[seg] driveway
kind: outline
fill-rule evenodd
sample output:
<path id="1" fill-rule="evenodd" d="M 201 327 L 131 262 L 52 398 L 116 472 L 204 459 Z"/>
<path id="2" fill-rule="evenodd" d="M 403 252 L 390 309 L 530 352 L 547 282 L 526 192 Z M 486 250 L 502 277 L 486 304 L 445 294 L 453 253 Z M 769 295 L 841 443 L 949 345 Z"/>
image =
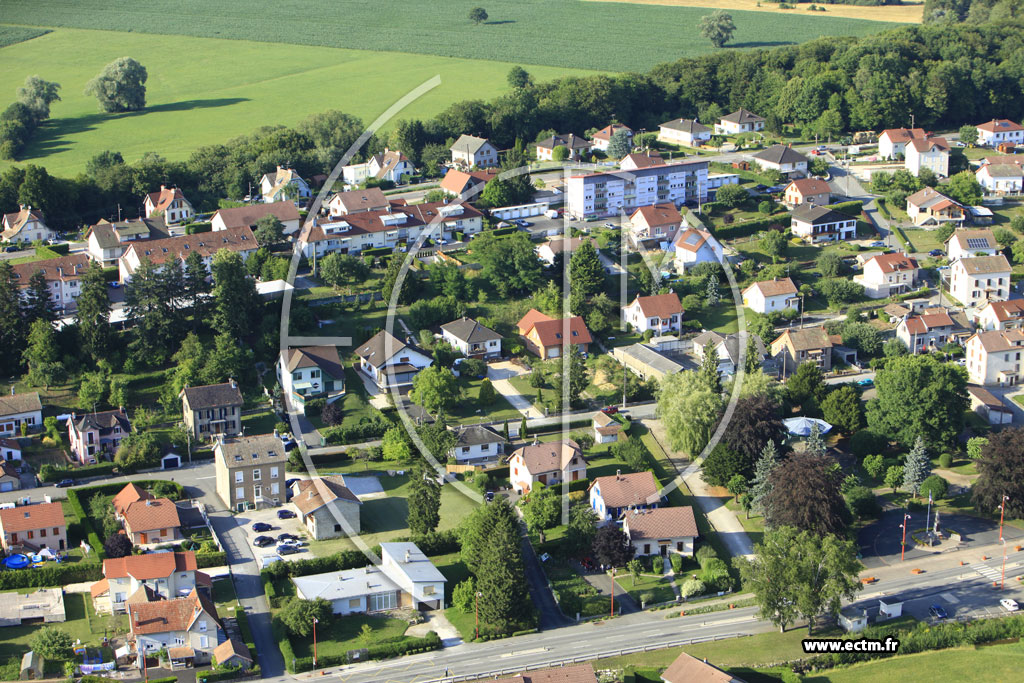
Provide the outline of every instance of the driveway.
<path id="1" fill-rule="evenodd" d="M 508 378 L 526 374 L 525 370 L 518 366 L 506 361 L 488 364 L 487 376 L 491 381 L 494 388 L 517 410 L 527 418 L 541 418 L 545 416 L 534 407 L 531 400 L 522 394 L 509 382 Z"/>
<path id="2" fill-rule="evenodd" d="M 544 630 L 568 625 L 573 622 L 564 615 L 555 600 L 527 534 L 525 524 L 520 521 L 522 551 L 524 562 L 525 573 L 529 586 L 529 593 L 539 614 L 539 629 Z"/>

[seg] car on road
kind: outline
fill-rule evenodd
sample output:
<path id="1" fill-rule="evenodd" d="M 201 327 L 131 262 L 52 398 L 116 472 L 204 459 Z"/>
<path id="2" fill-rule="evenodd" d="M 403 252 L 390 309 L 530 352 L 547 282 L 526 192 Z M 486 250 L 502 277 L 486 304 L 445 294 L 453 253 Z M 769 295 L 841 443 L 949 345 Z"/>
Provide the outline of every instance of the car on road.
<path id="1" fill-rule="evenodd" d="M 966 147 L 967 146 L 966 143 L 965 143 L 961 141 L 956 141 L 955 144 L 955 146 L 962 148 Z"/>
<path id="2" fill-rule="evenodd" d="M 940 605 L 936 603 L 931 605 L 928 609 L 929 614 L 937 619 L 946 619 L 948 615 L 944 608 Z"/>
<path id="3" fill-rule="evenodd" d="M 276 549 L 277 553 L 281 555 L 295 554 L 303 551 L 297 544 L 277 544 Z"/>
<path id="4" fill-rule="evenodd" d="M 277 517 L 282 520 L 295 518 L 297 516 L 295 512 L 287 509 L 281 509 L 277 511 Z"/>
<path id="5" fill-rule="evenodd" d="M 601 412 L 608 415 L 612 415 L 617 414 L 619 410 L 618 406 L 612 405 L 602 407 Z"/>
<path id="6" fill-rule="evenodd" d="M 258 533 L 271 531 L 273 527 L 269 523 L 261 522 L 255 522 L 252 526 L 253 531 Z"/>
<path id="7" fill-rule="evenodd" d="M 603 226 L 612 229 L 616 229 L 619 227 L 613 223 L 609 222 L 606 222 Z"/>
<path id="8" fill-rule="evenodd" d="M 873 379 L 869 377 L 860 379 L 856 383 L 857 385 L 863 387 L 870 387 L 874 385 Z"/>
<path id="9" fill-rule="evenodd" d="M 64 488 L 69 487 L 74 485 L 74 480 L 70 479 L 61 479 L 56 485 L 56 487 Z"/>
<path id="10" fill-rule="evenodd" d="M 869 244 L 869 246 L 875 248 L 884 248 L 886 245 L 886 243 L 882 241 L 875 241 Z"/>
<path id="11" fill-rule="evenodd" d="M 934 249 L 930 251 L 929 250 L 929 255 L 933 257 L 940 257 L 945 255 L 945 254 L 942 250 L 938 249 Z"/>
<path id="12" fill-rule="evenodd" d="M 4 251 L 9 253 L 11 252 L 15 252 L 20 250 L 20 246 L 15 244 L 13 244 L 6 247 L 5 247 Z"/>
<path id="13" fill-rule="evenodd" d="M 1005 598 L 1000 600 L 1000 605 L 1009 612 L 1015 612 L 1019 610 L 1019 606 L 1016 600 L 1009 598 Z"/>
<path id="14" fill-rule="evenodd" d="M 257 547 L 264 547 L 273 545 L 277 542 L 271 537 L 267 536 L 257 536 L 253 541 L 253 545 Z"/>

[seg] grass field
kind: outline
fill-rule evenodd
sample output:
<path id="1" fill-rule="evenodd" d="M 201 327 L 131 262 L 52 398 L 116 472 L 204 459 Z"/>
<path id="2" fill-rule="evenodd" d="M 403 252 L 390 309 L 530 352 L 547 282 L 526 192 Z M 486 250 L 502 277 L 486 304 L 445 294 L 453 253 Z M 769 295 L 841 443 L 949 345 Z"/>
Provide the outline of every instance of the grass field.
<path id="1" fill-rule="evenodd" d="M 46 33 L 46 29 L 40 29 L 27 27 L 11 26 L 0 26 L 0 47 L 4 47 L 35 38 Z"/>
<path id="2" fill-rule="evenodd" d="M 803 2 L 791 10 L 780 9 L 776 3 L 753 0 L 587 0 L 593 2 L 623 2 L 635 4 L 723 9 L 731 11 L 749 11 L 791 15 L 806 13 L 818 18 L 841 17 L 878 21 L 912 23 L 921 23 L 923 16 L 923 2 L 912 2 L 900 5 L 882 6 L 870 6 L 830 4 L 826 6 L 819 3 L 818 6 L 827 9 L 824 13 L 816 12 L 812 14 L 808 9 L 811 3 Z"/>
<path id="3" fill-rule="evenodd" d="M 1024 664 L 1024 646 L 1018 643 L 984 647 L 968 647 L 896 657 L 873 662 L 869 662 L 827 672 L 823 675 L 811 676 L 803 679 L 809 683 L 865 683 L 878 681 L 925 680 L 952 680 L 1005 681 L 1017 679 Z"/>

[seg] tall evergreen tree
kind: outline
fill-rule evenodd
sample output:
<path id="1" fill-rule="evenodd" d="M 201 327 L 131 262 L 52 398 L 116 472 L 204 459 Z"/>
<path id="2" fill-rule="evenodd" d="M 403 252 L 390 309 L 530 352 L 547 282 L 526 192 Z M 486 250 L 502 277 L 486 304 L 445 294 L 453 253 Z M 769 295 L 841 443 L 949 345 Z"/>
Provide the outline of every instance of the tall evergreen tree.
<path id="1" fill-rule="evenodd" d="M 436 473 L 428 466 L 424 460 L 419 459 L 410 482 L 410 491 L 408 499 L 408 511 L 407 520 L 411 533 L 418 535 L 422 535 L 435 531 L 440 521 L 441 491 L 436 479 Z"/>
<path id="2" fill-rule="evenodd" d="M 719 359 L 718 352 L 713 342 L 709 341 L 704 347 L 702 364 L 698 372 L 698 379 L 715 394 L 721 394 L 722 390 L 721 377 L 719 369 Z"/>
<path id="3" fill-rule="evenodd" d="M 126 318 L 133 332 L 129 343 L 130 359 L 140 365 L 151 364 L 156 365 L 161 363 L 168 357 L 168 349 L 173 348 L 176 334 L 172 305 L 166 296 L 165 285 L 159 269 L 148 258 L 143 257 L 133 273 L 131 280 L 125 285 L 125 304 Z"/>
<path id="4" fill-rule="evenodd" d="M 404 260 L 404 256 L 397 252 L 389 258 L 386 271 L 381 286 L 381 291 L 385 304 L 389 305 L 396 285 L 401 277 Z M 397 304 L 408 304 L 413 299 L 415 276 L 411 271 L 407 271 L 401 279 L 401 283 L 397 298 Z"/>
<path id="5" fill-rule="evenodd" d="M 718 305 L 720 301 L 719 285 L 717 275 L 713 275 L 708 277 L 707 281 L 705 298 L 705 302 L 708 307 L 713 307 Z"/>
<path id="6" fill-rule="evenodd" d="M 773 440 L 769 440 L 764 447 L 758 460 L 755 465 L 755 469 L 749 490 L 752 502 L 752 508 L 761 515 L 765 515 L 764 502 L 771 490 L 771 474 L 780 462 L 780 457 Z"/>
<path id="7" fill-rule="evenodd" d="M 64 376 L 64 369 L 60 361 L 60 356 L 55 333 L 51 323 L 42 319 L 37 319 L 31 326 L 23 357 L 28 367 L 27 381 L 34 386 L 43 386 L 47 388 L 61 380 Z"/>
<path id="8" fill-rule="evenodd" d="M 749 333 L 747 339 L 745 361 L 745 372 L 748 374 L 756 373 L 762 367 L 761 360 L 758 354 L 757 344 L 754 337 L 753 333 Z"/>
<path id="9" fill-rule="evenodd" d="M 222 249 L 215 254 L 212 264 L 214 284 L 212 291 L 214 303 L 213 326 L 218 333 L 226 333 L 237 339 L 243 339 L 252 333 L 252 321 L 258 305 L 258 297 L 253 280 L 247 276 L 241 254 Z"/>
<path id="10" fill-rule="evenodd" d="M 905 459 L 903 479 L 903 486 L 916 497 L 922 483 L 929 475 L 931 471 L 931 465 L 923 438 L 919 434 L 912 448 Z"/>
<path id="11" fill-rule="evenodd" d="M 14 279 L 13 269 L 8 261 L 0 261 L 0 348 L 7 350 L 24 348 L 25 327 L 22 319 L 20 307 L 21 300 L 20 293 Z M 21 360 L 16 353 L 3 353 L 0 359 L 0 366 L 4 375 L 15 374 L 21 366 Z"/>
<path id="12" fill-rule="evenodd" d="M 37 270 L 30 277 L 28 281 L 27 293 L 23 308 L 26 324 L 30 326 L 37 320 L 44 320 L 52 324 L 56 318 L 56 311 L 50 295 L 50 286 L 41 270 Z"/>
<path id="13" fill-rule="evenodd" d="M 490 632 L 507 633 L 530 624 L 532 613 L 521 550 L 519 521 L 511 507 L 503 499 L 482 507 L 481 531 L 486 530 L 485 535 L 477 535 L 483 543 L 474 543 L 470 546 L 479 552 L 479 559 L 475 564 L 476 585 L 481 595 L 479 601 L 480 620 Z"/>
<path id="14" fill-rule="evenodd" d="M 589 239 L 585 239 L 572 254 L 569 266 L 570 286 L 571 292 L 587 299 L 602 289 L 604 285 L 604 271 L 595 247 Z"/>
<path id="15" fill-rule="evenodd" d="M 191 252 L 185 260 L 183 278 L 183 298 L 187 312 L 192 322 L 192 329 L 196 330 L 201 323 L 205 321 L 206 296 L 211 290 L 211 284 L 207 278 L 208 272 L 202 258 L 198 252 Z"/>
<path id="16" fill-rule="evenodd" d="M 80 293 L 78 298 L 75 318 L 83 350 L 97 361 L 106 357 L 111 339 L 110 316 L 110 303 L 107 285 L 102 266 L 94 261 L 86 270 L 82 277 Z"/>
<path id="17" fill-rule="evenodd" d="M 823 456 L 826 452 L 826 446 L 822 437 L 820 429 L 817 423 L 812 425 L 810 433 L 806 439 L 804 452 L 810 454 L 818 456 Z"/>

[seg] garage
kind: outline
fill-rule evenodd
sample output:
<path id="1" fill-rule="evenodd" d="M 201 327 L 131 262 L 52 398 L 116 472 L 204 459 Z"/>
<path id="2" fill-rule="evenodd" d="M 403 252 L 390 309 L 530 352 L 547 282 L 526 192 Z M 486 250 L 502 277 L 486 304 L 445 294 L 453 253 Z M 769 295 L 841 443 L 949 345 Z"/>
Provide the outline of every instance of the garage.
<path id="1" fill-rule="evenodd" d="M 0 482 L 0 492 L 7 492 L 15 490 L 13 483 L 9 481 Z"/>
<path id="2" fill-rule="evenodd" d="M 169 453 L 162 458 L 161 465 L 163 470 L 174 469 L 181 467 L 181 459 L 179 455 L 173 453 Z"/>

